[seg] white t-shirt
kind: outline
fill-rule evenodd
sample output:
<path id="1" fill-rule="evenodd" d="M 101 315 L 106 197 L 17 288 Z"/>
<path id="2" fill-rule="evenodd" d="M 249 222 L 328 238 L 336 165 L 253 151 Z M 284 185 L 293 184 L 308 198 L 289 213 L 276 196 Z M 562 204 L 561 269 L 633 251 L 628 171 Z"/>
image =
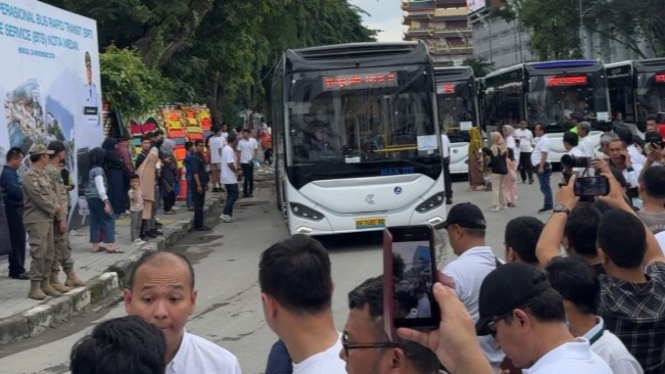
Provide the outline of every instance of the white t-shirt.
<path id="1" fill-rule="evenodd" d="M 251 163 L 253 158 L 255 157 L 255 152 L 258 147 L 258 143 L 253 137 L 248 140 L 242 139 L 238 142 L 238 150 L 240 153 L 240 163 L 247 164 Z"/>
<path id="2" fill-rule="evenodd" d="M 583 336 L 590 341 L 599 334 L 603 334 L 591 345 L 591 350 L 603 359 L 610 367 L 614 374 L 643 374 L 643 369 L 636 359 L 630 353 L 618 337 L 604 328 L 604 322 L 602 318 L 597 317 L 597 324 Z"/>
<path id="3" fill-rule="evenodd" d="M 221 151 L 224 146 L 224 139 L 220 136 L 212 136 L 209 141 L 210 155 L 211 163 L 216 164 L 221 163 Z"/>
<path id="4" fill-rule="evenodd" d="M 325 351 L 321 352 L 309 357 L 303 361 L 297 364 L 293 363 L 293 374 L 342 374 L 346 373 L 346 364 L 340 357 L 340 352 L 342 349 L 341 333 L 340 337 L 334 345 Z"/>
<path id="5" fill-rule="evenodd" d="M 533 133 L 528 129 L 523 130 L 518 128 L 514 132 L 515 138 L 520 140 L 520 144 L 519 146 L 520 152 L 532 152 L 532 145 L 534 141 Z"/>
<path id="6" fill-rule="evenodd" d="M 229 166 L 229 164 L 237 165 L 237 160 L 236 153 L 232 147 L 228 145 L 224 146 L 222 151 L 221 166 L 221 184 L 237 184 L 238 180 L 236 175 L 233 171 Z"/>
<path id="7" fill-rule="evenodd" d="M 490 247 L 484 247 L 474 247 L 464 252 L 455 260 L 451 262 L 442 269 L 443 273 L 451 277 L 454 281 L 455 285 L 454 289 L 459 298 L 464 304 L 467 310 L 472 317 L 475 323 L 479 320 L 478 301 L 480 288 L 485 277 L 492 271 L 496 269 L 496 257 Z M 478 340 L 486 356 L 493 366 L 497 368 L 503 360 L 506 355 L 496 345 L 494 339 L 490 336 L 480 336 Z"/>
<path id="8" fill-rule="evenodd" d="M 579 141 L 578 147 L 581 151 L 582 153 L 582 157 L 594 158 L 593 157 L 595 152 L 590 136 L 586 136 L 585 138 L 581 138 Z"/>
<path id="9" fill-rule="evenodd" d="M 646 157 L 638 151 L 637 147 L 633 144 L 632 144 L 627 147 L 627 148 L 631 161 L 631 163 L 634 167 L 639 166 L 643 166 L 646 161 Z"/>
<path id="10" fill-rule="evenodd" d="M 581 157 L 585 157 L 584 155 L 584 151 L 581 149 L 579 145 L 575 147 L 574 147 L 566 153 L 569 155 L 575 156 L 577 158 Z M 577 172 L 579 177 L 584 173 L 585 168 L 573 168 L 573 172 Z M 593 170 L 588 170 L 591 171 Z"/>
<path id="11" fill-rule="evenodd" d="M 575 373 L 594 374 L 613 374 L 607 363 L 590 349 L 588 340 L 581 338 L 576 338 L 573 342 L 565 343 L 547 353 L 538 360 L 532 367 L 523 370 L 523 374 L 571 374 Z"/>
<path id="12" fill-rule="evenodd" d="M 664 231 L 657 234 L 655 234 L 655 238 L 656 238 L 661 248 L 661 250 L 665 256 L 665 231 Z"/>
<path id="13" fill-rule="evenodd" d="M 547 135 L 543 135 L 543 136 L 539 138 L 533 151 L 531 157 L 532 166 L 536 167 L 540 166 L 541 156 L 544 153 L 548 153 L 550 149 L 549 140 Z"/>
<path id="14" fill-rule="evenodd" d="M 442 157 L 445 158 L 450 156 L 450 142 L 449 137 L 445 134 L 441 134 L 442 146 Z"/>
<path id="15" fill-rule="evenodd" d="M 179 349 L 176 355 L 167 366 L 165 374 L 186 374 L 195 373 L 218 374 L 240 374 L 242 373 L 238 360 L 232 353 L 205 339 L 195 335 L 185 332 Z"/>

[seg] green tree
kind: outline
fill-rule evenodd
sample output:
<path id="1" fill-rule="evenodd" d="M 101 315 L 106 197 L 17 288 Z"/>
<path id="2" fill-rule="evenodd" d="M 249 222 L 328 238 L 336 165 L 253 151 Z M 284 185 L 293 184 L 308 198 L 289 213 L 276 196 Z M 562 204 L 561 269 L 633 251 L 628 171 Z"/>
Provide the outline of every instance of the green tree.
<path id="1" fill-rule="evenodd" d="M 144 61 L 136 50 L 128 49 L 119 49 L 111 44 L 104 53 L 100 54 L 100 72 L 102 83 L 104 99 L 109 102 L 112 107 L 124 114 L 128 114 L 130 117 L 143 114 L 157 107 L 168 99 L 168 94 L 171 90 L 171 82 L 163 78 L 159 71 L 146 65 Z"/>
<path id="2" fill-rule="evenodd" d="M 474 75 L 477 78 L 486 76 L 489 73 L 494 69 L 494 63 L 487 61 L 487 59 L 481 57 L 477 58 L 475 57 L 471 57 L 466 59 L 462 65 L 469 66 L 473 69 Z"/>

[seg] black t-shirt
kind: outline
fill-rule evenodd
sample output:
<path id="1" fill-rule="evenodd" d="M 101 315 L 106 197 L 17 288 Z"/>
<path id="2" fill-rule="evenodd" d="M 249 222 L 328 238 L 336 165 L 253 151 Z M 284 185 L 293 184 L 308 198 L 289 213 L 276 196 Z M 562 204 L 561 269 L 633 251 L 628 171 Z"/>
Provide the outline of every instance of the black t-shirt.
<path id="1" fill-rule="evenodd" d="M 201 154 L 197 153 L 192 155 L 191 160 L 191 172 L 193 176 L 198 174 L 200 183 L 203 188 L 209 183 L 209 178 L 208 174 L 206 170 L 206 164 Z M 192 184 L 196 188 L 196 182 L 192 176 Z"/>

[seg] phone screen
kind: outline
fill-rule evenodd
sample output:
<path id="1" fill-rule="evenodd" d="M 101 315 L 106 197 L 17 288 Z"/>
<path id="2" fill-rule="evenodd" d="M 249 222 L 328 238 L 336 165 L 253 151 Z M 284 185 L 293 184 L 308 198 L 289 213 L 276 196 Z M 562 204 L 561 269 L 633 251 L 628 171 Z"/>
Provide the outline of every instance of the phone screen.
<path id="1" fill-rule="evenodd" d="M 440 318 L 438 306 L 432 294 L 432 288 L 435 281 L 436 267 L 433 251 L 433 232 L 430 226 L 423 225 L 400 228 L 388 228 L 392 235 L 393 240 L 391 245 L 392 257 L 392 315 L 394 327 L 437 328 Z"/>
<path id="2" fill-rule="evenodd" d="M 592 177 L 580 177 L 575 180 L 574 191 L 575 195 L 579 197 L 587 197 L 604 196 L 609 194 L 609 183 L 607 179 L 603 176 L 596 176 Z"/>

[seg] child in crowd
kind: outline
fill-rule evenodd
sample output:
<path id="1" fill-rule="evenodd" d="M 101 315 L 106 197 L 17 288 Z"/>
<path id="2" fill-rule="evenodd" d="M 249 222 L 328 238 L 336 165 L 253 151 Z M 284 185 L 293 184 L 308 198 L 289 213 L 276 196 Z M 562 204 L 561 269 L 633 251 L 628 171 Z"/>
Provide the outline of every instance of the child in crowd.
<path id="1" fill-rule="evenodd" d="M 508 174 L 506 180 L 504 191 L 505 200 L 508 207 L 516 207 L 516 185 L 517 165 L 515 161 L 515 157 L 514 152 L 512 148 L 508 148 L 507 164 Z"/>
<path id="2" fill-rule="evenodd" d="M 130 177 L 130 189 L 128 193 L 130 201 L 130 212 L 131 222 L 130 226 L 131 230 L 131 240 L 135 245 L 139 246 L 146 243 L 140 237 L 142 222 L 142 214 L 144 205 L 139 176 L 135 174 Z"/>

